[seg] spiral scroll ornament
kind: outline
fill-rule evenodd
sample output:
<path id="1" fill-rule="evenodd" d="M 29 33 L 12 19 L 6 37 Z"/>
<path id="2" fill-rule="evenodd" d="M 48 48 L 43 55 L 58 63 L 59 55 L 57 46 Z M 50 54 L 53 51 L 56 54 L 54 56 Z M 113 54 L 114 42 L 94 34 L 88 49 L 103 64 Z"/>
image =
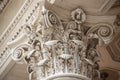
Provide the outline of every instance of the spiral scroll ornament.
<path id="1" fill-rule="evenodd" d="M 48 26 L 58 26 L 62 25 L 60 20 L 58 16 L 54 13 L 51 11 L 47 11 L 46 20 L 46 21 L 48 24 Z"/>
<path id="2" fill-rule="evenodd" d="M 93 35 L 93 33 L 98 36 L 98 38 L 104 42 L 106 44 L 110 43 L 113 37 L 114 31 L 113 27 L 110 25 L 106 23 L 98 23 L 100 24 L 96 24 L 96 25 L 92 27 L 88 30 L 86 35 L 88 35 L 92 33 Z"/>
<path id="3" fill-rule="evenodd" d="M 100 27 L 100 29 L 98 31 L 99 35 L 101 35 L 103 37 L 109 36 L 111 34 L 110 29 L 111 28 L 105 27 Z"/>
<path id="4" fill-rule="evenodd" d="M 67 29 L 77 29 L 77 24 L 73 21 L 69 22 L 67 25 Z"/>
<path id="5" fill-rule="evenodd" d="M 21 48 L 17 48 L 19 49 L 15 49 L 12 55 L 14 60 L 18 61 L 22 59 L 24 52 L 25 51 Z"/>
<path id="6" fill-rule="evenodd" d="M 110 42 L 112 38 L 114 33 L 113 30 L 112 26 L 108 24 L 103 24 L 98 26 L 100 27 L 98 30 L 98 34 L 106 44 Z"/>
<path id="7" fill-rule="evenodd" d="M 13 52 L 12 51 L 12 56 L 13 60 L 14 60 L 18 62 L 22 63 L 24 59 L 26 51 L 29 51 L 27 50 L 31 47 L 27 45 L 22 44 L 24 45 L 21 45 L 15 48 Z"/>

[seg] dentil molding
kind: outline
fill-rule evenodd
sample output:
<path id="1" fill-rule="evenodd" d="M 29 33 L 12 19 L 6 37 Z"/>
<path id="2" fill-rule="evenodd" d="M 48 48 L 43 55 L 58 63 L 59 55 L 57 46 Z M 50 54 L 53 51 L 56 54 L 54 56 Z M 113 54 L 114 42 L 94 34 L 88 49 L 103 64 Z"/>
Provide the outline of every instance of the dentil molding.
<path id="1" fill-rule="evenodd" d="M 32 0 L 26 0 L 23 6 L 20 10 L 15 18 L 8 27 L 2 35 L 1 34 L 0 41 L 1 46 L 4 42 L 4 40 L 8 38 L 8 34 L 10 37 L 10 33 L 12 33 L 12 32 L 20 20 L 22 16 L 23 18 L 24 13 L 25 13 L 32 2 Z M 9 47 L 7 46 L 8 45 L 4 46 L 4 50 L 3 48 L 0 54 L 0 66 L 1 68 L 11 54 L 10 53 Z M 31 10 L 30 14 L 28 15 L 27 16 L 25 20 L 28 21 L 36 20 L 35 19 L 36 14 L 39 14 L 35 11 L 38 11 L 39 7 L 39 2 L 36 2 L 36 3 Z M 11 35 L 10 41 L 15 40 L 18 36 L 22 34 L 23 30 L 23 26 L 20 26 L 18 30 L 19 31 L 15 31 L 17 32 L 12 36 Z"/>
<path id="2" fill-rule="evenodd" d="M 1 0 L 0 3 L 0 14 L 6 6 L 9 1 L 10 0 Z"/>

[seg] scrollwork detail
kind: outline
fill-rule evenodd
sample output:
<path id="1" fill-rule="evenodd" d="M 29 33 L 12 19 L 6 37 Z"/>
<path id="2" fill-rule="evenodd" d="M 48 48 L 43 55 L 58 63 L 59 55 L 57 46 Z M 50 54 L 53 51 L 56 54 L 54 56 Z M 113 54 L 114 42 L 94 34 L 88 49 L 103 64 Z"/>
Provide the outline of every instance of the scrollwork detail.
<path id="1" fill-rule="evenodd" d="M 92 27 L 88 30 L 86 35 L 92 34 L 97 36 L 99 40 L 101 40 L 106 44 L 110 43 L 113 37 L 114 31 L 113 27 L 110 25 L 106 23 L 98 23 L 100 24 L 96 24 L 96 25 Z"/>
<path id="2" fill-rule="evenodd" d="M 50 27 L 51 26 L 59 26 L 63 24 L 61 22 L 57 15 L 53 12 L 52 11 L 48 11 L 47 14 L 46 19 L 47 17 L 47 21 Z"/>
<path id="3" fill-rule="evenodd" d="M 25 44 L 20 44 L 22 45 L 18 46 L 13 50 L 12 55 L 13 60 L 17 61 L 18 62 L 23 62 L 24 60 L 24 58 L 26 54 L 25 55 L 26 51 L 28 51 L 31 47 L 32 46 Z"/>
<path id="4" fill-rule="evenodd" d="M 98 31 L 98 34 L 103 40 L 106 44 L 110 42 L 112 38 L 114 33 L 113 30 L 112 26 L 108 25 L 101 25 Z"/>
<path id="5" fill-rule="evenodd" d="M 33 78 L 37 79 L 40 78 L 40 80 L 45 79 L 47 77 L 62 73 L 64 76 L 64 73 L 68 73 L 76 75 L 81 75 L 88 78 L 92 79 L 92 73 L 94 64 L 98 62 L 99 58 L 99 56 L 96 50 L 97 45 L 99 41 L 99 40 L 103 40 L 106 44 L 106 41 L 112 38 L 113 32 L 113 28 L 108 24 L 98 24 L 85 31 L 87 32 L 84 32 L 83 28 L 85 27 L 81 24 L 86 20 L 86 16 L 84 12 L 81 8 L 78 8 L 72 12 L 72 20 L 68 22 L 62 24 L 62 22 L 57 15 L 53 12 L 49 10 L 44 11 L 42 18 L 42 22 L 38 22 L 38 25 L 26 25 L 25 28 L 25 33 L 27 36 L 28 40 L 27 44 L 29 44 L 31 48 L 31 50 L 26 50 L 30 47 L 28 46 L 24 46 L 22 45 L 15 48 L 13 55 L 14 60 L 19 61 L 23 60 L 26 61 L 28 67 L 28 71 L 31 79 Z M 34 73 L 37 76 L 35 77 L 34 78 Z"/>

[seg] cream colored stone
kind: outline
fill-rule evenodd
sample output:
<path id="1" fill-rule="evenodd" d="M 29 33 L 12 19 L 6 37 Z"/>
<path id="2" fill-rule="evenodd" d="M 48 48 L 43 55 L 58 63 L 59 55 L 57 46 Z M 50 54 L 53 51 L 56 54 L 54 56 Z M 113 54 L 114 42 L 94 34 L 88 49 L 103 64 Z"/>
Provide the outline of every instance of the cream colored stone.
<path id="1" fill-rule="evenodd" d="M 30 49 L 29 50 L 28 45 L 27 48 L 23 48 L 25 51 L 25 55 L 17 61 L 21 61 L 27 63 L 28 63 L 29 60 L 24 61 L 24 57 L 27 55 L 27 58 L 29 58 L 33 56 L 36 58 L 42 54 L 38 55 L 39 50 L 43 49 L 42 52 L 43 53 L 47 54 L 45 53 L 51 52 L 43 48 L 41 45 L 42 48 L 40 48 L 40 43 L 36 41 L 41 41 L 43 40 L 40 38 L 43 38 L 46 40 L 42 42 L 42 44 L 45 42 L 48 48 L 46 49 L 51 49 L 52 53 L 55 55 L 56 48 L 56 44 L 60 44 L 62 42 L 67 44 L 64 44 L 64 47 L 65 51 L 59 50 L 58 49 L 58 53 L 69 53 L 68 50 L 69 49 L 67 46 L 69 40 L 68 35 L 72 32 L 79 34 L 81 33 L 81 26 L 85 27 L 86 26 L 90 27 L 92 29 L 88 32 L 92 35 L 89 35 L 89 37 L 97 38 L 100 37 L 100 34 L 98 36 L 97 30 L 100 32 L 104 33 L 103 36 L 104 36 L 99 39 L 101 43 L 105 42 L 106 43 L 110 43 L 112 39 L 115 34 L 112 34 L 114 29 L 114 24 L 113 24 L 117 14 L 119 14 L 119 7 L 117 8 L 112 8 L 111 10 L 111 7 L 114 3 L 117 0 L 101 0 L 95 1 L 97 0 L 92 0 L 89 2 L 85 0 L 86 1 L 82 1 L 76 0 L 75 1 L 69 0 L 45 0 L 47 1 L 41 0 L 14 0 L 10 0 L 10 1 L 4 9 L 0 15 L 0 35 L 1 33 L 0 42 L 0 49 L 2 56 L 0 56 L 0 60 L 2 60 L 2 66 L 0 66 L 0 80 L 16 80 L 21 79 L 21 77 L 26 80 L 28 76 L 26 72 L 25 72 L 21 70 L 26 68 L 24 67 L 19 66 L 18 68 L 14 67 L 12 68 L 7 65 L 10 64 L 12 66 L 10 57 L 12 49 L 14 52 L 15 48 L 17 51 L 21 45 L 22 42 L 27 43 L 32 41 L 30 40 L 35 40 L 36 42 Z M 119 63 L 112 60 L 109 54 L 105 49 L 105 47 L 101 48 L 100 46 L 98 49 L 99 50 L 101 59 L 100 60 L 100 69 L 112 68 L 113 69 L 119 70 L 120 63 L 119 65 Z M 78 31 L 75 28 L 77 27 L 73 27 L 71 30 L 72 26 L 68 27 L 68 26 L 72 25 L 76 26 L 75 22 L 74 24 L 74 19 L 72 20 L 71 16 L 71 12 L 77 8 L 82 8 L 86 15 L 86 19 L 80 22 Z M 50 17 L 47 16 L 43 16 L 46 18 L 45 24 L 43 25 L 43 18 L 41 19 L 40 19 L 44 13 L 42 13 L 41 9 L 44 4 L 45 8 L 54 12 L 55 16 L 59 17 L 58 22 L 59 23 L 55 22 L 54 17 L 52 19 L 48 20 L 46 20 Z M 68 74 L 63 76 L 62 72 L 59 79 L 58 75 L 48 77 L 48 80 L 80 80 L 79 75 Z M 37 65 L 41 66 L 45 66 L 44 67 L 40 67 L 42 71 L 36 71 L 43 76 L 44 76 L 44 69 L 42 68 L 46 67 L 46 64 L 50 65 L 52 64 L 48 63 L 51 59 L 49 54 L 46 58 L 43 54 L 44 59 L 36 65 L 37 64 L 34 64 L 34 68 L 35 70 Z M 76 47 L 74 48 L 77 49 L 77 47 L 76 46 L 80 45 L 84 46 L 82 51 L 84 52 L 86 48 L 85 47 L 86 43 L 82 42 L 76 39 L 80 39 L 80 37 L 76 37 L 72 35 L 70 39 L 74 39 L 75 40 L 71 40 L 78 45 L 72 44 Z M 27 25 L 35 26 L 34 27 L 30 33 L 30 35 L 25 35 L 27 36 L 23 39 L 19 36 L 24 35 L 25 31 L 24 30 L 24 24 L 29 24 Z M 73 58 L 72 55 L 60 55 L 60 58 L 65 60 L 67 61 L 68 60 Z M 57 65 L 54 64 L 58 64 L 56 59 L 57 58 L 53 57 L 54 61 L 53 62 L 55 71 L 58 73 L 61 69 L 61 68 L 58 69 Z M 92 28 L 97 25 L 101 26 L 103 24 L 110 27 L 109 29 L 103 28 L 104 27 L 98 28 Z M 93 65 L 95 63 L 93 63 L 88 59 L 84 59 L 83 55 L 83 59 L 87 62 Z M 65 68 L 65 72 L 69 73 L 69 68 L 67 65 Z M 78 69 L 79 66 L 78 64 L 74 65 L 75 64 L 71 64 L 72 66 L 71 65 L 72 69 L 75 65 Z M 106 37 L 104 35 L 108 33 L 109 31 L 111 34 L 109 37 Z M 41 36 L 41 28 L 42 30 L 44 26 L 46 26 L 45 30 L 42 31 L 43 35 Z M 84 64 L 85 67 L 83 67 L 81 72 L 84 72 L 86 65 Z M 21 54 L 17 54 L 16 56 L 18 59 Z M 33 51 L 30 51 L 28 55 L 27 54 L 27 50 L 28 51 L 31 50 Z M 77 57 L 76 59 L 75 63 L 78 63 Z M 39 37 L 35 38 L 36 36 L 36 32 Z M 67 25 L 66 24 L 70 21 L 72 21 Z M 90 33 L 91 32 L 95 33 L 95 35 Z M 13 65 L 18 67 L 18 64 Z M 87 38 L 85 37 L 82 39 L 84 40 Z M 57 39 L 53 41 L 52 38 Z M 78 52 L 77 51 L 76 49 L 74 53 Z M 9 48 L 12 48 L 11 52 Z M 62 64 L 62 61 L 60 61 L 60 64 Z M 65 65 L 69 63 L 65 62 Z M 77 73 L 80 71 L 77 69 Z M 96 57 L 95 61 L 98 60 Z M 54 28 L 56 26 L 59 28 Z M 36 30 L 37 26 L 39 28 Z M 52 37 L 51 38 L 52 35 L 56 35 Z M 31 76 L 33 74 L 30 74 L 30 78 Z M 94 55 L 94 52 L 91 54 Z M 57 30 L 55 33 L 55 29 Z M 7 43 L 9 44 L 7 47 Z M 66 29 L 65 26 L 67 26 L 67 27 Z M 37 76 L 41 77 L 40 75 Z M 83 78 L 86 80 L 88 79 Z M 48 71 L 51 72 L 51 70 Z M 65 35 L 62 34 L 64 33 Z M 64 37 L 63 39 L 61 38 Z"/>

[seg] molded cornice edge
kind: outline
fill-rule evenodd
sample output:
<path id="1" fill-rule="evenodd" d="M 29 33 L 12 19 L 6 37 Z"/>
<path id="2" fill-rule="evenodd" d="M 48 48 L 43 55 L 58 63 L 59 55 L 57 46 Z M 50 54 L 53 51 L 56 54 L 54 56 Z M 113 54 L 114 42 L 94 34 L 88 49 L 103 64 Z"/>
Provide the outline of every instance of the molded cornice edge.
<path id="1" fill-rule="evenodd" d="M 16 37 L 20 36 L 18 35 L 22 33 L 23 26 L 20 26 L 23 25 L 25 22 L 26 21 L 23 21 L 23 19 L 25 20 L 29 20 L 28 21 L 32 18 L 33 18 L 34 13 L 35 13 L 39 6 L 38 4 L 40 1 L 44 1 L 42 0 L 34 0 L 36 1 L 30 0 L 26 0 L 21 9 L 20 9 L 15 17 L 11 22 L 7 28 L 2 35 L 0 39 L 0 47 L 2 47 L 2 49 L 0 49 L 1 53 L 0 54 L 0 80 L 1 80 L 1 76 L 4 76 L 5 75 L 4 71 L 10 67 L 7 65 L 14 61 L 10 60 L 9 61 L 9 57 L 11 60 L 11 54 L 9 49 L 7 45 L 6 47 L 6 45 L 9 40 L 13 40 L 17 38 Z M 21 23 L 21 19 L 23 23 L 23 24 L 21 24 L 19 23 Z M 42 4 L 42 3 L 43 2 L 39 3 Z M 29 8 L 30 6 L 30 10 Z M 27 11 L 27 15 L 26 13 Z M 19 26 L 18 24 L 20 24 Z M 17 27 L 17 31 L 16 29 Z M 6 70 L 8 71 L 10 70 Z"/>
<path id="2" fill-rule="evenodd" d="M 8 26 L 6 30 L 5 30 L 1 36 L 0 41 L 0 46 L 2 44 L 9 34 L 14 28 L 17 24 L 27 9 L 30 5 L 32 1 L 33 0 L 26 0 L 22 7 L 18 12 L 17 14 Z"/>
<path id="3" fill-rule="evenodd" d="M 8 4 L 9 0 L 1 0 L 0 3 L 0 14 L 6 6 Z"/>

